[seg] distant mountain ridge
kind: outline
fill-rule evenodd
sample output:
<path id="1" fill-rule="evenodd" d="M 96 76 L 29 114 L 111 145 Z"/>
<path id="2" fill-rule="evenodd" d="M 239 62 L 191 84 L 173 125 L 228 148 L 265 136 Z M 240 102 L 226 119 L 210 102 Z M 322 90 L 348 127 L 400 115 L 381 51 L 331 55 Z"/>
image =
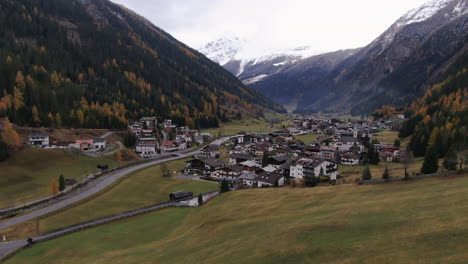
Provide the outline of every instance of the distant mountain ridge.
<path id="1" fill-rule="evenodd" d="M 264 94 L 276 102 L 287 106 L 290 111 L 306 112 L 311 111 L 350 111 L 355 114 L 369 113 L 385 104 L 401 106 L 422 95 L 426 88 L 446 69 L 467 50 L 468 16 L 468 0 L 434 0 L 406 13 L 369 45 L 360 49 L 331 52 L 301 59 L 290 63 L 273 71 L 265 70 L 251 71 L 251 76 L 238 76 L 245 83 Z M 223 66 L 233 72 L 230 63 Z M 244 81 L 257 76 L 255 82 Z"/>
<path id="2" fill-rule="evenodd" d="M 321 53 L 316 51 L 310 46 L 303 46 L 290 49 L 278 50 L 265 50 L 255 54 L 245 50 L 248 45 L 247 40 L 239 37 L 227 37 L 220 38 L 207 44 L 199 50 L 209 58 L 225 68 L 246 84 L 251 84 L 261 80 L 270 75 L 282 71 L 285 67 L 303 59 Z"/>

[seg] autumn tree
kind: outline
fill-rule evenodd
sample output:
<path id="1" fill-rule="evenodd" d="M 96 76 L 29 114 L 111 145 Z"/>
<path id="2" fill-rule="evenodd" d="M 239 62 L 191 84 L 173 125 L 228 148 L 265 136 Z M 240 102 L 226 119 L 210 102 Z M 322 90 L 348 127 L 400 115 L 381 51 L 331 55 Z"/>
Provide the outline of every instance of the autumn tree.
<path id="1" fill-rule="evenodd" d="M 404 157 L 403 157 L 404 175 L 404 179 L 407 180 L 409 179 L 409 174 L 408 170 L 412 165 L 414 162 L 414 156 L 412 150 L 408 147 L 407 146 L 405 153 Z"/>
<path id="2" fill-rule="evenodd" d="M 55 124 L 57 128 L 61 128 L 62 126 L 62 119 L 60 113 L 57 113 L 55 116 Z"/>
<path id="3" fill-rule="evenodd" d="M 124 160 L 122 151 L 118 150 L 115 154 L 116 154 L 116 158 L 118 162 L 123 162 Z"/>
<path id="4" fill-rule="evenodd" d="M 20 147 L 20 138 L 17 132 L 14 130 L 13 125 L 8 119 L 9 118 L 5 118 L 2 122 L 3 122 L 3 129 L 0 134 L 3 141 L 3 142 L 7 144 L 9 148 L 14 149 L 16 149 Z"/>
<path id="5" fill-rule="evenodd" d="M 51 182 L 51 191 L 52 195 L 56 195 L 60 192 L 59 191 L 58 187 L 57 182 L 54 178 Z"/>
<path id="6" fill-rule="evenodd" d="M 34 105 L 32 109 L 32 114 L 33 122 L 35 126 L 39 126 L 41 122 L 41 119 L 40 119 L 38 110 L 36 106 Z"/>
<path id="7" fill-rule="evenodd" d="M 161 169 L 162 176 L 167 178 L 171 177 L 171 174 L 169 169 L 166 163 L 162 163 L 160 166 L 160 171 Z"/>

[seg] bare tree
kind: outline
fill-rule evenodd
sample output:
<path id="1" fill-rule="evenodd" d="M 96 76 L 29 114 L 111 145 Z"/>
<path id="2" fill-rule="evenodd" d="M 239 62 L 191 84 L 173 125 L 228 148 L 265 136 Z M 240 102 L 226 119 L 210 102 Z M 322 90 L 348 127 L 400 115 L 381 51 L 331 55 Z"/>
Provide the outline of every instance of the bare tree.
<path id="1" fill-rule="evenodd" d="M 161 171 L 162 175 L 162 176 L 167 178 L 171 177 L 171 174 L 169 169 L 166 163 L 162 163 L 160 166 Z"/>
<path id="2" fill-rule="evenodd" d="M 407 146 L 403 159 L 404 173 L 404 177 L 405 179 L 409 179 L 409 175 L 408 170 L 412 165 L 414 162 L 414 156 L 412 150 L 408 147 Z"/>

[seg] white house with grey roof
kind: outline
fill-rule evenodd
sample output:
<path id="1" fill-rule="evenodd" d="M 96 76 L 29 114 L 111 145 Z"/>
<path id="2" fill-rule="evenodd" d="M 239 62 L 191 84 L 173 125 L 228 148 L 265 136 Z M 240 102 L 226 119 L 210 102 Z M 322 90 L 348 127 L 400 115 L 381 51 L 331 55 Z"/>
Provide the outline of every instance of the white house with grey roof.
<path id="1" fill-rule="evenodd" d="M 29 143 L 30 145 L 44 148 L 49 146 L 49 135 L 45 133 L 31 133 L 29 136 Z"/>
<path id="2" fill-rule="evenodd" d="M 323 159 L 319 159 L 301 158 L 294 162 L 290 166 L 290 177 L 296 180 L 300 180 L 307 176 L 311 177 L 312 176 L 319 177 L 322 173 L 324 177 L 325 176 L 329 176 L 331 180 L 336 179 L 337 175 L 338 165 L 336 162 L 329 160 Z"/>

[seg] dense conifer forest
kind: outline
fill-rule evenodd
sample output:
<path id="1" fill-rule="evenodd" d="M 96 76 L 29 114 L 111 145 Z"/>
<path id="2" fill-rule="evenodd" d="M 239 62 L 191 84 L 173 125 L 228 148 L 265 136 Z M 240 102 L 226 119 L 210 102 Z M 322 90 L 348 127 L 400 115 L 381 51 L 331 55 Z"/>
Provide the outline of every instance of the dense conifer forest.
<path id="1" fill-rule="evenodd" d="M 412 136 L 409 146 L 416 156 L 424 156 L 428 150 L 435 152 L 439 158 L 445 157 L 451 148 L 457 151 L 467 149 L 468 99 L 468 52 L 465 52 L 450 69 L 447 70 L 438 83 L 434 85 L 426 91 L 424 96 L 414 102 L 406 108 L 405 115 L 409 118 L 404 124 L 400 132 L 400 137 Z"/>
<path id="2" fill-rule="evenodd" d="M 195 128 L 217 126 L 220 121 L 226 121 L 246 115 L 261 115 L 264 108 L 282 110 L 279 106 L 273 104 L 255 91 L 245 87 L 236 78 L 219 66 L 175 39 L 140 16 L 120 6 L 105 0 L 5 0 L 0 2 L 0 21 L 2 29 L 0 33 L 0 117 L 7 117 L 16 124 L 34 126 L 104 128 L 125 128 L 129 120 L 145 116 L 156 116 L 160 118 L 172 118 L 176 124 L 185 124 Z"/>

